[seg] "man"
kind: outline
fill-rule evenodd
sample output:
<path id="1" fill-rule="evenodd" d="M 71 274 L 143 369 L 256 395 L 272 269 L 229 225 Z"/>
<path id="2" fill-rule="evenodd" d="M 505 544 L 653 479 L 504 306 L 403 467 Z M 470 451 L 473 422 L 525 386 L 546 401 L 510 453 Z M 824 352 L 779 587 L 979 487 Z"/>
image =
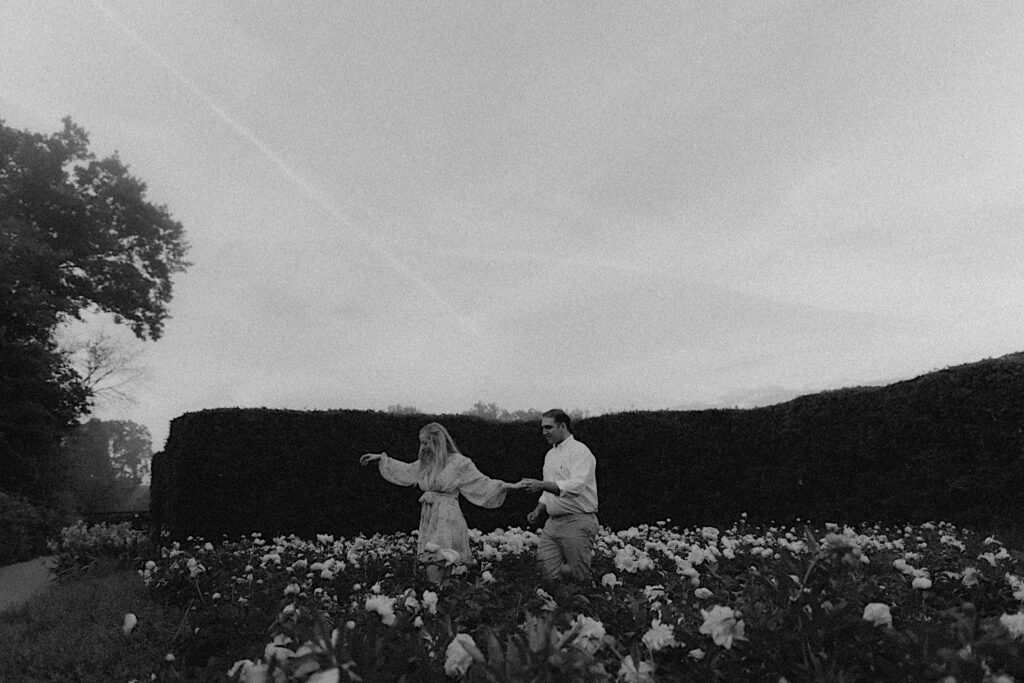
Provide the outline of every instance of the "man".
<path id="1" fill-rule="evenodd" d="M 536 492 L 542 492 L 537 506 L 527 517 L 529 524 L 537 524 L 546 512 L 548 518 L 539 536 L 537 557 L 541 575 L 550 580 L 562 579 L 583 582 L 589 580 L 594 541 L 598 532 L 597 507 L 596 459 L 588 447 L 574 438 L 571 432 L 571 419 L 563 410 L 553 409 L 544 413 L 541 420 L 542 434 L 552 447 L 546 454 L 543 469 L 543 480 L 523 479 L 519 484 L 525 489 Z"/>

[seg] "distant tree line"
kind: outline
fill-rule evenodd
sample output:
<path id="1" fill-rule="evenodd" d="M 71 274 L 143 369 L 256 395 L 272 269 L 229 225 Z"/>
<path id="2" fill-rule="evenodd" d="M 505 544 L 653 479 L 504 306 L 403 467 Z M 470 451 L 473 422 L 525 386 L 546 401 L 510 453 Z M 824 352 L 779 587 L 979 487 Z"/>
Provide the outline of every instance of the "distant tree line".
<path id="1" fill-rule="evenodd" d="M 488 403 L 477 401 L 471 409 L 465 411 L 460 414 L 497 422 L 539 422 L 543 414 L 548 408 L 542 410 L 536 409 L 525 409 L 509 410 L 492 402 Z M 424 413 L 415 407 L 396 404 L 388 406 L 386 413 L 400 415 L 416 415 Z M 581 420 L 590 416 L 588 411 L 576 409 L 570 409 L 565 411 L 574 421 Z"/>

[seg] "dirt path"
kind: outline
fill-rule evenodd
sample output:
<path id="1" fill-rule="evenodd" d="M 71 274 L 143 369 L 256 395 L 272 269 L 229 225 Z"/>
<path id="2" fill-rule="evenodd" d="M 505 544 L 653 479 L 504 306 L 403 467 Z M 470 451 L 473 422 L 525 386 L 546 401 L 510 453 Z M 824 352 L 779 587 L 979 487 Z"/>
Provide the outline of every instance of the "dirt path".
<path id="1" fill-rule="evenodd" d="M 53 578 L 51 570 L 55 564 L 56 559 L 52 556 L 47 556 L 24 562 L 0 567 L 0 612 L 20 605 L 50 584 Z"/>

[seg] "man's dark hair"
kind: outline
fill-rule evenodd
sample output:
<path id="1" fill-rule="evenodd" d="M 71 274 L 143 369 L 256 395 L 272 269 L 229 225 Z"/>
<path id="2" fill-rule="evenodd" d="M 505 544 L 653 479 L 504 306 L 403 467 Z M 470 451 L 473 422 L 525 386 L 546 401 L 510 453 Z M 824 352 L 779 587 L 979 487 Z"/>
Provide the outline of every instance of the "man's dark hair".
<path id="1" fill-rule="evenodd" d="M 556 424 L 564 424 L 567 430 L 571 432 L 571 419 L 567 413 L 560 409 L 552 409 L 543 413 L 542 417 L 552 418 Z"/>

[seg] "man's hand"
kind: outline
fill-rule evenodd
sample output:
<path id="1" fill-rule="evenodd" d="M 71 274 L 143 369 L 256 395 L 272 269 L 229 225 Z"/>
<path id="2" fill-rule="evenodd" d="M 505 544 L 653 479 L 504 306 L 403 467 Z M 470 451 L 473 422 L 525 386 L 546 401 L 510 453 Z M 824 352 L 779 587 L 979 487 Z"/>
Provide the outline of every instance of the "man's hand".
<path id="1" fill-rule="evenodd" d="M 531 524 L 537 524 L 540 518 L 541 512 L 539 509 L 536 509 L 527 514 L 527 521 Z"/>
<path id="2" fill-rule="evenodd" d="M 520 487 L 533 493 L 545 491 L 545 482 L 541 480 L 525 478 L 519 482 Z"/>
<path id="3" fill-rule="evenodd" d="M 375 454 L 370 453 L 360 456 L 359 463 L 364 466 L 373 462 L 378 461 L 387 454 L 385 453 Z"/>

